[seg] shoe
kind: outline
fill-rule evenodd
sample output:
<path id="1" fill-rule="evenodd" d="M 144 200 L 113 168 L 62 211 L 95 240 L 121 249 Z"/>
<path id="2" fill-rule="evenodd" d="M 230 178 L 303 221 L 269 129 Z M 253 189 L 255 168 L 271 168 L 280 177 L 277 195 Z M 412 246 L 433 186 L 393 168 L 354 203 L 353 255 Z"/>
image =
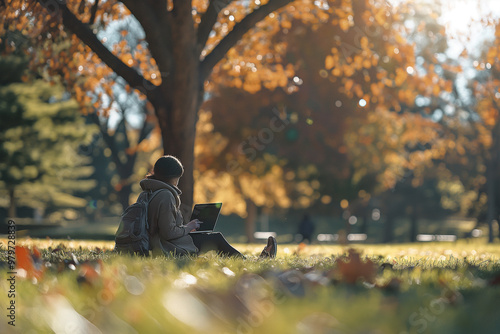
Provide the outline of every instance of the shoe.
<path id="1" fill-rule="evenodd" d="M 269 257 L 270 258 L 274 258 L 276 257 L 277 249 L 277 242 L 275 238 L 276 237 L 270 236 L 268 238 L 267 244 L 264 248 L 259 257 L 261 258 L 265 258 Z"/>

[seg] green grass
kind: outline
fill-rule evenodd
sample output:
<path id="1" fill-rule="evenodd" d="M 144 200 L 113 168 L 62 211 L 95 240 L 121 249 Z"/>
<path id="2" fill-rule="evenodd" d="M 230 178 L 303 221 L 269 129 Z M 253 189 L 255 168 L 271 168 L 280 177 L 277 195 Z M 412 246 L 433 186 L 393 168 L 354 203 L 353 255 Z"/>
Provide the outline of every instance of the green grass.
<path id="1" fill-rule="evenodd" d="M 41 279 L 22 278 L 22 271 L 16 276 L 16 328 L 8 326 L 6 316 L 0 322 L 0 332 L 39 333 L 63 332 L 76 333 L 275 333 L 498 333 L 500 328 L 500 246 L 475 243 L 404 244 L 396 245 L 354 245 L 361 254 L 362 263 L 372 261 L 376 270 L 374 280 L 360 278 L 355 284 L 349 284 L 340 270 L 339 261 L 345 261 L 348 247 L 317 245 L 300 248 L 296 245 L 279 245 L 279 256 L 271 261 L 256 258 L 263 245 L 235 245 L 248 257 L 244 260 L 222 257 L 210 253 L 194 258 L 141 258 L 117 255 L 111 252 L 112 242 L 71 241 L 18 239 L 16 244 L 40 248 L 41 256 L 37 263 L 46 268 Z M 4 311 L 10 300 L 7 295 L 6 240 L 1 240 L 1 259 L 0 302 Z"/>

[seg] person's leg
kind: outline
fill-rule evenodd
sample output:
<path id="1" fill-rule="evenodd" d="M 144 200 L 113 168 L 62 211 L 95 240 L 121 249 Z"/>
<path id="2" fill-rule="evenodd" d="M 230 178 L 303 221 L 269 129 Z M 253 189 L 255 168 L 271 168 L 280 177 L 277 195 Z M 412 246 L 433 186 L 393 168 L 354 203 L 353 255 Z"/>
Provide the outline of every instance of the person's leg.
<path id="1" fill-rule="evenodd" d="M 214 232 L 210 233 L 194 233 L 190 234 L 196 247 L 202 252 L 206 252 L 211 250 L 215 250 L 218 254 L 230 256 L 244 256 L 238 251 L 232 247 L 220 232 Z"/>

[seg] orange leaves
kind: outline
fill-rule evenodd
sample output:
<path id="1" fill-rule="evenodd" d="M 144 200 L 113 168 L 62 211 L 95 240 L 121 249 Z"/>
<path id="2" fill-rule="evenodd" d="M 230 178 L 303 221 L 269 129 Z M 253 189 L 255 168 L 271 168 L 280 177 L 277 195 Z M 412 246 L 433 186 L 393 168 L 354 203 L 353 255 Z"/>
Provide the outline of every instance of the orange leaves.
<path id="1" fill-rule="evenodd" d="M 333 68 L 335 64 L 334 57 L 332 55 L 328 55 L 325 59 L 325 67 L 328 71 L 329 70 Z"/>
<path id="2" fill-rule="evenodd" d="M 135 62 L 131 54 L 130 53 L 126 53 L 121 55 L 120 54 L 120 58 L 126 65 L 130 66 L 134 66 Z"/>
<path id="3" fill-rule="evenodd" d="M 345 81 L 344 88 L 346 92 L 352 91 L 351 90 L 354 84 L 354 81 L 350 79 L 348 79 Z"/>
<path id="4" fill-rule="evenodd" d="M 379 83 L 372 83 L 370 86 L 372 95 L 376 97 L 380 96 L 382 93 L 383 85 L 380 81 Z"/>
<path id="5" fill-rule="evenodd" d="M 81 263 L 79 273 L 76 281 L 80 284 L 86 284 L 92 286 L 96 284 L 101 278 L 100 273 L 102 265 L 102 261 L 98 259 L 98 261 L 94 263 L 90 262 Z"/>
<path id="6" fill-rule="evenodd" d="M 341 20 L 340 19 L 339 24 L 340 28 L 344 31 L 347 31 L 349 29 L 350 25 L 349 21 L 345 19 Z"/>
<path id="7" fill-rule="evenodd" d="M 282 28 L 286 29 L 290 29 L 292 26 L 292 24 L 290 20 L 286 19 L 285 19 L 281 21 L 281 24 Z"/>
<path id="8" fill-rule="evenodd" d="M 360 38 L 359 43 L 362 49 L 368 49 L 369 47 L 369 41 L 367 37 L 368 36 L 364 36 Z"/>
<path id="9" fill-rule="evenodd" d="M 398 68 L 396 70 L 395 84 L 398 86 L 401 86 L 403 82 L 407 79 L 407 73 L 404 69 Z"/>
<path id="10" fill-rule="evenodd" d="M 95 74 L 97 78 L 103 78 L 105 75 L 107 71 L 106 70 L 107 68 L 103 66 L 97 66 L 95 70 Z"/>
<path id="11" fill-rule="evenodd" d="M 82 87 L 76 86 L 75 85 L 74 90 L 75 97 L 77 101 L 81 101 L 83 98 L 84 93 L 83 92 L 81 88 Z"/>
<path id="12" fill-rule="evenodd" d="M 17 267 L 17 273 L 18 277 L 31 280 L 33 284 L 41 283 L 44 278 L 51 274 L 57 273 L 59 274 L 63 271 L 73 271 L 77 270 L 78 274 L 75 280 L 80 284 L 84 283 L 90 286 L 100 285 L 102 282 L 101 275 L 103 264 L 101 260 L 87 261 L 80 263 L 75 255 L 69 251 L 65 251 L 65 246 L 55 248 L 49 254 L 45 254 L 49 259 L 43 260 L 41 253 L 36 247 L 30 248 L 23 246 L 16 246 L 15 250 Z M 103 251 L 96 247 L 92 252 L 97 254 Z M 103 282 L 105 287 L 107 282 Z"/>
<path id="13" fill-rule="evenodd" d="M 243 89 L 251 93 L 255 93 L 261 89 L 261 84 L 259 79 L 258 74 L 251 72 L 246 76 L 243 86 Z"/>
<path id="14" fill-rule="evenodd" d="M 122 40 L 113 46 L 117 49 L 121 51 L 125 50 L 124 49 L 128 48 L 128 45 L 126 40 L 124 39 Z"/>
<path id="15" fill-rule="evenodd" d="M 354 66 L 348 65 L 349 64 L 344 64 L 342 69 L 344 74 L 344 76 L 349 77 L 353 76 L 355 72 L 355 70 Z"/>
<path id="16" fill-rule="evenodd" d="M 219 67 L 220 72 L 212 76 L 213 80 L 217 82 L 221 82 L 225 81 L 226 85 L 244 89 L 244 90 L 253 94 L 261 90 L 262 86 L 263 86 L 269 90 L 273 90 L 278 87 L 287 87 L 289 80 L 295 73 L 293 65 L 288 63 L 286 67 L 279 63 L 272 66 L 267 66 L 260 64 L 256 58 L 253 62 L 245 62 L 241 61 L 236 64 L 226 63 Z"/>
<path id="17" fill-rule="evenodd" d="M 149 136 L 136 145 L 129 148 L 126 151 L 127 154 L 134 154 L 137 152 L 151 152 L 157 149 L 161 148 L 162 142 L 161 132 L 160 128 L 157 124 Z"/>
<path id="18" fill-rule="evenodd" d="M 360 171 L 370 166 L 370 172 L 376 175 L 382 189 L 391 188 L 401 179 L 407 170 L 412 170 L 415 175 L 426 169 L 432 163 L 432 159 L 443 156 L 443 151 L 440 145 L 441 141 L 439 130 L 439 125 L 422 116 L 409 113 L 397 114 L 384 108 L 380 107 L 367 114 L 364 118 L 353 124 L 352 128 L 348 130 L 348 134 L 345 138 L 349 153 L 352 157 Z M 414 150 L 420 143 L 422 148 L 409 153 L 407 149 Z"/>
<path id="19" fill-rule="evenodd" d="M 500 115 L 498 110 L 493 103 L 492 99 L 486 98 L 482 98 L 484 99 L 480 100 L 477 106 L 478 112 L 483 120 L 485 125 L 489 128 L 493 128 L 500 120 Z"/>
<path id="20" fill-rule="evenodd" d="M 414 90 L 410 89 L 400 89 L 398 92 L 398 96 L 399 102 L 405 103 L 410 105 L 413 104 L 417 94 Z"/>
<path id="21" fill-rule="evenodd" d="M 432 92 L 434 96 L 438 96 L 441 90 L 439 86 L 437 85 L 433 85 L 432 88 Z"/>
<path id="22" fill-rule="evenodd" d="M 243 84 L 243 81 L 239 78 L 235 78 L 233 82 L 234 87 L 239 88 L 241 88 Z M 273 89 L 274 87 L 266 83 L 265 85 L 267 89 Z"/>
<path id="23" fill-rule="evenodd" d="M 451 93 L 453 89 L 453 82 L 448 80 L 448 81 L 445 82 L 445 86 L 444 88 L 446 92 Z"/>
<path id="24" fill-rule="evenodd" d="M 381 8 L 376 12 L 374 17 L 376 22 L 380 25 L 383 26 L 386 22 L 387 18 L 386 14 L 387 12 Z"/>
<path id="25" fill-rule="evenodd" d="M 341 76 L 342 73 L 340 68 L 339 67 L 335 67 L 331 72 L 333 76 L 337 77 Z"/>
<path id="26" fill-rule="evenodd" d="M 29 248 L 20 246 L 16 246 L 15 251 L 16 256 L 17 268 L 23 270 L 22 274 L 19 273 L 20 276 L 30 279 L 34 278 L 38 281 L 42 278 L 45 268 L 42 264 L 41 255 L 38 249 L 34 246 L 33 253 L 30 252 Z"/>
<path id="27" fill-rule="evenodd" d="M 296 250 L 294 251 L 294 255 L 301 256 L 299 255 L 303 254 L 307 247 L 307 246 L 304 242 L 300 242 Z"/>
<path id="28" fill-rule="evenodd" d="M 335 274 L 339 276 L 340 280 L 345 283 L 354 284 L 359 281 L 365 281 L 369 283 L 374 283 L 377 272 L 377 267 L 371 260 L 367 259 L 364 261 L 361 260 L 360 253 L 352 248 L 348 250 L 348 256 L 337 260 L 337 270 L 334 271 Z"/>

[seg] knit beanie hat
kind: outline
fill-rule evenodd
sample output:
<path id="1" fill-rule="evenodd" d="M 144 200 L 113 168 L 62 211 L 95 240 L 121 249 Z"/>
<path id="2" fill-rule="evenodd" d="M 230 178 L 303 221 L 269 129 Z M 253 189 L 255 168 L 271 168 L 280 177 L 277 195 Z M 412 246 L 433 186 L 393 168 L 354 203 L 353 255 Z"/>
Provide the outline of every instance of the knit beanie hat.
<path id="1" fill-rule="evenodd" d="M 180 161 L 176 157 L 169 155 L 165 156 L 161 156 L 155 163 L 153 171 L 154 175 L 167 179 L 179 177 L 183 175 L 184 170 L 182 165 Z"/>

